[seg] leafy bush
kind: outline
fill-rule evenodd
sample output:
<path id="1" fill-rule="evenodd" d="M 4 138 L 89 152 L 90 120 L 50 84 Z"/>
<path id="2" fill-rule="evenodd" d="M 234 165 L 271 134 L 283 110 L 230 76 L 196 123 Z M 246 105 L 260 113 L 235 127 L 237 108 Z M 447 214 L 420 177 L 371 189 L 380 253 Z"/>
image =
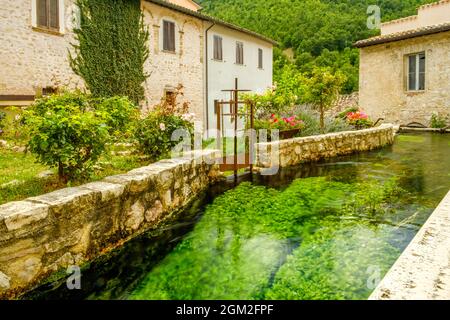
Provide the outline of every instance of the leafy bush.
<path id="1" fill-rule="evenodd" d="M 96 106 L 97 110 L 110 114 L 107 120 L 107 124 L 109 128 L 110 133 L 114 138 L 115 140 L 119 140 L 123 138 L 131 138 L 133 131 L 133 127 L 135 123 L 139 118 L 139 111 L 137 107 L 126 97 L 113 97 L 108 99 L 99 100 L 99 102 Z"/>
<path id="2" fill-rule="evenodd" d="M 146 117 L 137 124 L 135 131 L 135 137 L 138 143 L 139 149 L 153 160 L 157 160 L 165 156 L 169 156 L 173 148 L 178 144 L 180 139 L 185 138 L 188 134 L 191 141 L 190 146 L 192 146 L 194 127 L 193 123 L 194 115 L 189 112 L 189 102 L 184 102 L 180 103 L 178 100 L 179 96 L 183 96 L 183 86 L 179 85 L 174 92 L 170 100 L 162 98 L 160 104 L 154 107 L 154 111 L 148 113 Z M 184 137 L 173 137 L 175 130 L 184 130 Z"/>
<path id="3" fill-rule="evenodd" d="M 6 113 L 2 111 L 0 111 L 0 134 L 4 133 L 3 132 L 4 127 L 5 125 Z"/>
<path id="4" fill-rule="evenodd" d="M 111 140 L 111 132 L 115 132 L 120 129 L 119 126 L 125 126 L 133 114 L 131 104 L 125 98 L 114 98 L 103 100 L 92 99 L 90 96 L 77 92 L 72 93 L 66 92 L 37 100 L 34 104 L 24 112 L 23 121 L 30 132 L 30 139 L 28 143 L 28 150 L 35 154 L 40 163 L 53 167 L 57 167 L 60 180 L 64 182 L 75 179 L 86 177 L 91 171 L 92 167 L 106 150 L 106 144 Z"/>
<path id="5" fill-rule="evenodd" d="M 178 140 L 172 140 L 172 134 L 178 129 L 186 129 L 191 138 L 193 134 L 193 123 L 182 117 L 174 114 L 170 115 L 156 111 L 150 113 L 142 120 L 138 124 L 136 128 L 135 135 L 136 141 L 137 139 L 139 149 L 153 160 L 157 160 L 161 158 L 169 155 L 171 151 L 179 142 Z"/>
<path id="6" fill-rule="evenodd" d="M 430 127 L 433 128 L 442 129 L 447 127 L 448 126 L 447 122 L 448 120 L 448 116 L 443 116 L 437 113 L 433 113 L 431 119 L 430 123 Z"/>

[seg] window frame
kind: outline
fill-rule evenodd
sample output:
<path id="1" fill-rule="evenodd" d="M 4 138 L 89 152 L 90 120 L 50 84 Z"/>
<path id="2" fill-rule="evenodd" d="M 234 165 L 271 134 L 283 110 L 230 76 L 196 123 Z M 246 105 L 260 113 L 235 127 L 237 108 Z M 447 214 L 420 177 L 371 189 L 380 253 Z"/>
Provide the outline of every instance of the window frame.
<path id="1" fill-rule="evenodd" d="M 176 53 L 176 22 L 167 19 L 163 19 L 162 22 L 162 51 L 165 52 L 172 53 Z M 168 27 L 167 33 L 168 39 L 167 48 L 166 45 L 166 31 L 165 27 L 167 23 L 168 26 L 173 26 L 173 39 L 170 38 L 170 34 L 172 30 Z M 172 39 L 172 43 L 168 43 L 171 41 Z"/>
<path id="2" fill-rule="evenodd" d="M 35 0 L 36 9 L 35 12 L 36 26 L 37 28 L 56 32 L 60 32 L 61 26 L 60 11 L 60 7 L 61 5 L 60 0 L 55 0 L 56 4 L 56 25 L 55 27 L 51 26 L 52 21 L 51 20 L 52 2 L 51 0 Z M 40 16 L 39 18 L 40 10 L 39 1 L 44 1 L 45 3 L 46 8 L 45 17 L 46 23 L 45 25 L 40 23 Z"/>
<path id="3" fill-rule="evenodd" d="M 238 65 L 244 65 L 245 62 L 244 57 L 244 43 L 240 41 L 236 41 L 236 55 L 235 64 Z"/>
<path id="4" fill-rule="evenodd" d="M 222 37 L 218 35 L 214 35 L 213 38 L 213 60 L 219 61 L 223 61 L 223 39 Z"/>
<path id="5" fill-rule="evenodd" d="M 426 91 L 427 85 L 426 86 L 427 60 L 427 56 L 425 51 L 421 51 L 423 52 L 418 52 L 406 55 L 406 63 L 405 61 L 406 70 L 405 74 L 406 78 L 405 85 L 406 83 L 406 92 L 422 92 Z M 414 72 L 411 71 L 411 66 L 410 61 L 414 56 Z M 423 55 L 424 62 L 423 67 L 423 71 L 420 70 L 421 64 L 420 62 Z M 414 78 L 414 87 L 411 87 L 411 77 L 412 73 Z M 423 85 L 421 89 L 421 77 L 423 74 Z"/>

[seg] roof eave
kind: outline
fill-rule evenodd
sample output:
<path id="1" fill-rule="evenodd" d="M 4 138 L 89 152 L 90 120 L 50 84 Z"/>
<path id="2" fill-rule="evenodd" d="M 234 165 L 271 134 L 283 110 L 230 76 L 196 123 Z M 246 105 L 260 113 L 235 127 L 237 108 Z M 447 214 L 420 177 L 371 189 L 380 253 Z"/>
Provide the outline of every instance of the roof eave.
<path id="1" fill-rule="evenodd" d="M 442 25 L 438 25 L 434 27 L 429 27 L 409 32 L 395 33 L 384 37 L 382 36 L 371 38 L 365 40 L 361 40 L 353 44 L 354 47 L 361 48 L 382 44 L 405 40 L 419 37 L 438 33 L 450 31 L 450 22 Z"/>
<path id="2" fill-rule="evenodd" d="M 195 17 L 202 20 L 207 21 L 233 29 L 237 31 L 245 33 L 266 42 L 270 43 L 275 46 L 277 46 L 280 44 L 276 41 L 267 37 L 252 31 L 235 25 L 210 16 L 203 13 L 198 12 L 167 2 L 163 0 L 144 0 L 147 2 L 153 3 L 179 12 L 188 15 Z"/>

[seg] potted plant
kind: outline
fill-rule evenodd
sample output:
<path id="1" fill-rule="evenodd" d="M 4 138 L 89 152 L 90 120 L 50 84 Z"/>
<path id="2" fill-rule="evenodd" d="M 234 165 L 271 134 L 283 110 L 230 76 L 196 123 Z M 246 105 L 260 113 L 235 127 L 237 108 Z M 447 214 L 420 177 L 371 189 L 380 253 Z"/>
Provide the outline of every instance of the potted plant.
<path id="1" fill-rule="evenodd" d="M 359 130 L 372 127 L 373 125 L 372 121 L 369 119 L 368 115 L 363 112 L 359 110 L 355 112 L 349 112 L 347 115 L 347 122 L 358 130 Z"/>
<path id="2" fill-rule="evenodd" d="M 255 129 L 258 130 L 264 129 L 267 130 L 267 137 L 268 141 L 271 141 L 272 134 L 273 130 L 278 130 L 280 140 L 289 139 L 295 137 L 301 130 L 304 126 L 304 122 L 300 119 L 295 116 L 285 117 L 280 117 L 274 114 L 272 114 L 269 119 L 260 119 L 255 121 Z"/>

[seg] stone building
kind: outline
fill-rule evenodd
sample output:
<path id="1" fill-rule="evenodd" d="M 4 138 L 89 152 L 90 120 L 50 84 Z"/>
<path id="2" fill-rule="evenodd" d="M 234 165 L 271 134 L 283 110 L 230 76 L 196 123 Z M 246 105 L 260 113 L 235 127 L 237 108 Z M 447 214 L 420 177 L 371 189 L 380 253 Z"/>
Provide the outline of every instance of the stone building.
<path id="1" fill-rule="evenodd" d="M 272 85 L 272 49 L 276 42 L 261 35 L 201 13 L 201 8 L 194 0 L 142 0 L 141 5 L 145 23 L 150 33 L 149 41 L 150 55 L 144 68 L 150 75 L 145 84 L 145 99 L 142 103 L 142 108 L 147 109 L 159 103 L 163 97 L 170 96 L 178 85 L 183 85 L 184 89 L 182 100 L 191 102 L 191 111 L 195 113 L 196 119 L 203 122 L 205 128 L 210 127 L 207 115 L 214 114 L 213 100 L 222 98 L 221 89 L 228 89 L 232 87 L 236 77 L 240 78 L 248 90 L 261 91 Z M 78 9 L 74 0 L 1 0 L 0 15 L 0 106 L 19 105 L 26 105 L 32 102 L 36 96 L 53 92 L 56 88 L 84 88 L 83 80 L 74 74 L 69 64 L 68 52 L 75 40 L 72 30 L 78 23 Z M 222 59 L 217 59 L 219 53 Z"/>
<path id="2" fill-rule="evenodd" d="M 359 102 L 361 107 L 374 119 L 383 118 L 387 121 L 405 125 L 415 122 L 428 126 L 433 113 L 444 115 L 450 115 L 450 0 L 444 0 L 419 7 L 417 15 L 381 24 L 381 35 L 358 42 L 354 45 L 360 49 L 360 83 Z"/>

